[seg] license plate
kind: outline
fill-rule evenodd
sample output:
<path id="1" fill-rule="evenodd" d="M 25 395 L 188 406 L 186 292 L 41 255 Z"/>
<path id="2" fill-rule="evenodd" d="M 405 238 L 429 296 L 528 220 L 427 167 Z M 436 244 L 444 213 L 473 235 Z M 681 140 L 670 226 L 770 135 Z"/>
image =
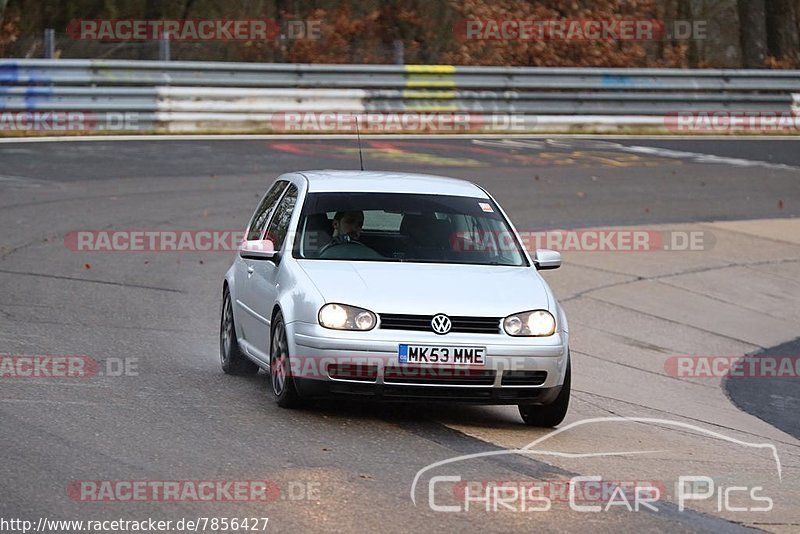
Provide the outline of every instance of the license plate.
<path id="1" fill-rule="evenodd" d="M 399 344 L 399 363 L 404 364 L 424 364 L 476 366 L 485 366 L 485 347 L 440 346 L 436 345 L 421 345 Z"/>

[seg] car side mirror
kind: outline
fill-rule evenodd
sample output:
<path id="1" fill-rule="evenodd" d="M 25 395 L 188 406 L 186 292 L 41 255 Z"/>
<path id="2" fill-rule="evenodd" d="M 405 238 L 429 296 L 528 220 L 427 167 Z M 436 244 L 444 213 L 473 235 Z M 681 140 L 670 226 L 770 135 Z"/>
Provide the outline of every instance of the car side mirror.
<path id="1" fill-rule="evenodd" d="M 273 241 L 266 239 L 261 240 L 255 240 L 243 241 L 242 245 L 240 246 L 239 253 L 241 257 L 247 259 L 272 261 L 277 264 L 280 259 L 280 252 L 275 250 Z"/>
<path id="2" fill-rule="evenodd" d="M 536 249 L 534 255 L 534 264 L 538 270 L 558 269 L 561 265 L 561 256 L 560 252 L 548 249 Z"/>

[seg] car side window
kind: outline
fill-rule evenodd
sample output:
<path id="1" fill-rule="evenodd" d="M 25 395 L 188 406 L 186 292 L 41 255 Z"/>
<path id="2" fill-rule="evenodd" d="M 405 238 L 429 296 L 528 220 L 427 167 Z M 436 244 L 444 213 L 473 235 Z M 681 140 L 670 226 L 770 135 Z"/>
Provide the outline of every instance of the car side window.
<path id="1" fill-rule="evenodd" d="M 274 244 L 274 250 L 278 251 L 281 249 L 287 234 L 291 217 L 298 198 L 298 191 L 295 186 L 290 184 L 285 194 L 281 200 L 274 214 L 267 230 L 266 238 L 272 240 Z"/>
<path id="2" fill-rule="evenodd" d="M 288 182 L 282 180 L 277 182 L 272 186 L 259 205 L 253 217 L 247 233 L 246 239 L 249 241 L 260 239 L 267 222 L 277 206 L 278 201 L 286 187 Z"/>

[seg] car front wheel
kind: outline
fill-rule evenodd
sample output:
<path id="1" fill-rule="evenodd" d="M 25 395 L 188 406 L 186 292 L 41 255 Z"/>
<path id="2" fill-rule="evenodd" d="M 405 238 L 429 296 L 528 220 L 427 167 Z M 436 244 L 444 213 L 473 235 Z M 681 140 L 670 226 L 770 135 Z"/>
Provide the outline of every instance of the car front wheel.
<path id="1" fill-rule="evenodd" d="M 562 388 L 556 399 L 552 403 L 545 405 L 519 405 L 519 412 L 526 425 L 539 427 L 554 427 L 560 424 L 564 419 L 567 413 L 569 404 L 571 388 L 571 363 L 569 358 Z"/>
<path id="2" fill-rule="evenodd" d="M 285 324 L 282 316 L 279 312 L 275 319 L 273 328 L 270 358 L 270 373 L 272 390 L 278 405 L 283 408 L 294 408 L 300 404 L 300 398 L 297 392 L 291 371 L 289 350 Z"/>

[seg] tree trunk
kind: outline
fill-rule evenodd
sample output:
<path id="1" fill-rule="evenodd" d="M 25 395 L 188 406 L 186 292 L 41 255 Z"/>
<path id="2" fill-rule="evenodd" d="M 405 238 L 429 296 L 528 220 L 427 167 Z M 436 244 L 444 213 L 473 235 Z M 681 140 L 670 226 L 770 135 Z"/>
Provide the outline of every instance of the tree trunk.
<path id="1" fill-rule="evenodd" d="M 797 14 L 794 0 L 769 0 L 766 4 L 766 25 L 768 52 L 770 56 L 777 58 L 789 58 L 795 61 L 798 57 L 798 51 L 800 44 L 798 37 Z"/>
<path id="2" fill-rule="evenodd" d="M 766 39 L 766 23 L 765 0 L 737 0 L 739 19 L 739 29 L 743 68 L 764 68 L 767 54 Z"/>
<path id="3" fill-rule="evenodd" d="M 284 62 L 286 59 L 288 50 L 285 39 L 283 38 L 284 20 L 284 16 L 288 9 L 287 0 L 275 0 L 275 22 L 279 29 L 276 38 L 277 40 L 275 48 L 273 61 L 280 62 Z"/>
<path id="4" fill-rule="evenodd" d="M 192 8 L 195 1 L 196 0 L 186 0 L 186 2 L 183 9 L 181 19 L 185 20 L 189 18 L 190 11 Z"/>
<path id="5" fill-rule="evenodd" d="M 138 49 L 138 55 L 139 59 L 146 60 L 158 59 L 159 55 L 159 42 L 160 36 L 154 36 L 154 39 L 150 41 L 144 41 L 139 43 L 135 43 Z M 148 20 L 156 20 L 162 18 L 162 4 L 157 0 L 146 0 L 144 18 Z"/>
<path id="6" fill-rule="evenodd" d="M 699 57 L 696 36 L 691 35 L 687 44 L 687 59 L 688 67 L 693 68 L 697 68 L 699 65 Z M 691 0 L 678 0 L 677 11 L 677 20 L 693 21 L 694 19 L 692 12 Z"/>

